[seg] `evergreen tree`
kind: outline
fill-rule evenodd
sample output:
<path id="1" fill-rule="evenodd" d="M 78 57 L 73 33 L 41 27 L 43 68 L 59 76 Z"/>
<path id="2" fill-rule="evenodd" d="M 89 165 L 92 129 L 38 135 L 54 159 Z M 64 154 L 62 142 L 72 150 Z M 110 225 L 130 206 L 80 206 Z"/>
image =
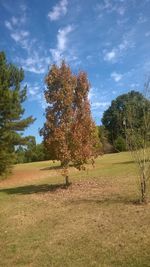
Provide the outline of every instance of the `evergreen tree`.
<path id="1" fill-rule="evenodd" d="M 4 52 L 0 52 L 0 175 L 4 174 L 10 169 L 11 165 L 14 161 L 14 156 L 15 146 L 21 144 L 26 144 L 28 138 L 22 138 L 21 132 L 27 127 L 34 121 L 33 117 L 31 116 L 25 119 L 22 119 L 22 115 L 24 114 L 24 109 L 22 105 L 26 98 L 26 87 L 21 88 L 21 83 L 24 78 L 24 74 L 23 70 L 18 68 L 12 64 L 7 63 L 6 57 Z"/>
<path id="2" fill-rule="evenodd" d="M 60 67 L 53 65 L 46 76 L 46 80 L 47 88 L 45 91 L 45 97 L 48 104 L 46 111 L 46 122 L 41 130 L 41 134 L 44 138 L 44 143 L 47 150 L 53 152 L 54 159 L 60 160 L 61 164 L 64 169 L 64 173 L 66 180 L 66 184 L 68 184 L 68 178 L 67 171 L 68 165 L 70 161 L 79 169 L 83 167 L 84 163 L 89 159 L 97 155 L 98 147 L 98 137 L 96 134 L 96 128 L 91 116 L 90 106 L 88 99 L 88 93 L 90 88 L 87 76 L 84 72 L 81 72 L 77 75 L 73 75 L 70 68 L 63 61 Z"/>

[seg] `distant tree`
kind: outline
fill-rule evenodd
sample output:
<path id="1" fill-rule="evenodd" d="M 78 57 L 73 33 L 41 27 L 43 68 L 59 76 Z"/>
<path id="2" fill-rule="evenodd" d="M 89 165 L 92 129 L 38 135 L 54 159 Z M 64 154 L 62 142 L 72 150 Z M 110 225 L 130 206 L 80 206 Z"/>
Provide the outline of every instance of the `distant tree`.
<path id="1" fill-rule="evenodd" d="M 140 92 L 132 91 L 131 92 L 119 96 L 114 100 L 112 102 L 109 108 L 105 111 L 103 115 L 102 122 L 108 132 L 108 137 L 110 142 L 116 149 L 121 151 L 126 149 L 125 144 L 125 130 L 123 124 L 124 117 L 126 116 L 126 112 L 129 102 L 131 107 L 132 106 L 133 106 L 136 113 L 135 121 L 134 125 L 135 124 L 137 128 L 139 127 L 142 119 L 141 115 L 142 113 L 142 104 L 145 98 L 144 97 Z"/>
<path id="2" fill-rule="evenodd" d="M 60 67 L 53 64 L 46 77 L 47 90 L 46 88 L 45 92 L 45 96 L 48 106 L 46 109 L 46 122 L 41 130 L 41 134 L 44 138 L 44 144 L 47 150 L 53 151 L 53 155 L 55 159 L 60 160 L 62 166 L 64 170 L 65 180 L 67 186 L 69 184 L 68 175 L 67 171 L 70 160 L 76 168 L 81 169 L 88 159 L 97 156 L 99 147 L 98 142 L 95 125 L 93 121 L 91 116 L 90 105 L 88 99 L 88 94 L 90 86 L 88 81 L 87 76 L 84 72 L 81 72 L 77 75 L 72 74 L 70 67 L 63 61 Z"/>
<path id="3" fill-rule="evenodd" d="M 114 151 L 114 149 L 112 145 L 110 144 L 108 136 L 108 132 L 103 125 L 99 125 L 101 126 L 97 126 L 98 136 L 99 136 L 99 140 L 101 143 L 102 148 L 101 151 L 103 153 L 107 153 L 105 154 L 109 153 L 113 153 Z"/>
<path id="4" fill-rule="evenodd" d="M 41 144 L 37 144 L 36 147 L 36 159 L 37 157 L 36 161 L 43 161 L 47 159 L 51 159 L 47 157 L 44 145 L 43 144 L 42 142 Z"/>
<path id="5" fill-rule="evenodd" d="M 33 117 L 31 116 L 25 119 L 21 119 L 24 112 L 24 109 L 21 104 L 25 101 L 26 97 L 26 87 L 21 88 L 21 83 L 24 78 L 24 74 L 22 69 L 19 69 L 15 66 L 11 64 L 7 63 L 6 58 L 4 52 L 0 52 L 0 175 L 4 174 L 10 169 L 11 165 L 14 161 L 15 157 L 15 146 L 22 144 L 26 144 L 28 138 L 22 137 L 21 132 L 27 127 L 34 121 Z"/>
<path id="6" fill-rule="evenodd" d="M 36 141 L 34 136 L 30 136 L 26 145 L 20 146 L 17 147 L 15 151 L 16 157 L 15 163 L 21 163 L 34 162 L 47 160 L 51 159 L 49 155 L 46 154 L 45 148 L 43 144 L 44 143 L 38 144 L 36 144 Z"/>
<path id="7" fill-rule="evenodd" d="M 24 150 L 25 162 L 32 162 L 37 160 L 36 151 L 36 141 L 34 136 L 29 136 L 28 139 L 28 143 L 27 141 L 25 148 L 24 146 Z"/>
<path id="8" fill-rule="evenodd" d="M 148 184 L 148 182 L 150 178 L 150 80 L 149 77 L 145 84 L 144 91 L 145 96 L 141 97 L 142 101 L 140 101 L 134 105 L 133 106 L 133 101 L 129 101 L 127 106 L 126 107 L 126 112 L 123 123 L 125 128 L 127 146 L 130 151 L 131 151 L 133 158 L 136 163 L 138 167 L 139 173 L 140 188 L 141 196 L 141 202 L 146 202 L 147 198 Z"/>
<path id="9" fill-rule="evenodd" d="M 20 145 L 16 147 L 15 154 L 15 161 L 14 162 L 15 164 L 20 163 L 25 163 L 26 162 L 25 157 L 25 150 L 23 146 Z"/>

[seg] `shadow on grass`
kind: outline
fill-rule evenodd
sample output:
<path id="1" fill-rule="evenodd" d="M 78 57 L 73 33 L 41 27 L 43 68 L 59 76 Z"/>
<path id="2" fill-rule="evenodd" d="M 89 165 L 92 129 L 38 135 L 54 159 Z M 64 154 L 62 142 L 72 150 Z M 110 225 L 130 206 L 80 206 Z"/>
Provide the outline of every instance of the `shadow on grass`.
<path id="1" fill-rule="evenodd" d="M 129 161 L 125 161 L 113 163 L 114 164 L 116 165 L 117 163 L 117 165 L 122 164 L 135 164 L 135 161 L 133 160 Z M 147 162 L 149 162 L 149 160 L 144 161 Z M 143 162 L 143 160 L 140 161 Z"/>
<path id="2" fill-rule="evenodd" d="M 134 164 L 136 162 L 132 161 L 124 161 L 126 162 L 123 161 L 121 162 L 117 162 L 113 163 L 114 165 L 118 164 L 116 165 L 125 164 Z"/>
<path id="3" fill-rule="evenodd" d="M 8 194 L 19 194 L 23 195 L 30 194 L 38 193 L 53 192 L 57 190 L 58 189 L 66 189 L 70 186 L 68 184 L 68 186 L 64 184 L 45 184 L 41 185 L 30 185 L 18 187 L 12 188 L 0 189 L 0 193 L 2 192 Z"/>
<path id="4" fill-rule="evenodd" d="M 91 204 L 104 205 L 108 206 L 113 204 L 117 204 L 134 205 L 138 205 L 142 203 L 137 199 L 126 198 L 119 195 L 115 195 L 114 197 L 110 196 L 104 197 L 100 199 L 94 198 L 86 198 L 75 200 L 70 200 L 69 203 L 72 204 L 76 205 L 85 204 Z"/>
<path id="5" fill-rule="evenodd" d="M 96 197 L 94 198 L 90 197 L 77 199 L 77 198 L 69 200 L 66 201 L 68 202 L 66 203 L 75 205 L 86 204 L 90 204 L 104 205 L 108 206 L 114 204 L 118 204 L 137 205 L 142 204 L 138 199 L 134 199 L 130 197 L 132 196 L 124 197 L 118 194 L 114 195 L 103 196 L 100 198 Z M 39 193 L 54 192 L 59 189 L 67 189 L 71 184 L 71 182 L 68 186 L 65 184 L 51 184 L 33 185 L 29 185 L 18 187 L 12 188 L 8 188 L 0 189 L 0 193 L 5 193 L 9 195 L 17 194 L 20 195 L 26 195 Z"/>
<path id="6" fill-rule="evenodd" d="M 49 170 L 61 170 L 64 168 L 60 165 L 55 165 L 57 166 L 50 166 L 39 169 L 42 171 Z M 73 163 L 72 165 L 70 162 L 69 167 L 73 167 Z"/>
<path id="7" fill-rule="evenodd" d="M 62 169 L 62 166 L 48 166 L 50 167 L 45 167 L 40 169 L 41 171 L 52 170 L 58 170 Z"/>

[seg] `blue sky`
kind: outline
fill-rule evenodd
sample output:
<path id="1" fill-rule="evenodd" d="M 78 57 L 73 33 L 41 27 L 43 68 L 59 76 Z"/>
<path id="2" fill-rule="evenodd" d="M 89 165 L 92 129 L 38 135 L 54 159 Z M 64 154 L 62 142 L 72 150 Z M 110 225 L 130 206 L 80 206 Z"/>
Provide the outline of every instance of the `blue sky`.
<path id="1" fill-rule="evenodd" d="M 97 124 L 100 125 L 103 112 L 107 109 L 110 104 L 112 99 L 123 93 L 133 90 L 142 90 L 145 77 L 150 72 L 150 0 L 60 0 L 56 1 L 52 0 L 0 0 L 0 50 L 6 51 L 7 59 L 20 67 L 23 67 L 25 74 L 24 84 L 28 85 L 27 93 L 28 99 L 24 104 L 26 111 L 24 116 L 31 115 L 37 118 L 34 124 L 29 127 L 25 132 L 25 134 L 35 135 L 38 143 L 42 140 L 37 131 L 43 126 L 44 120 L 44 110 L 46 105 L 43 94 L 44 88 L 44 78 L 50 65 L 54 63 L 59 64 L 62 59 L 65 59 L 75 73 L 79 70 L 83 70 L 87 72 L 91 84 L 91 88 L 89 96 L 93 117 Z"/>

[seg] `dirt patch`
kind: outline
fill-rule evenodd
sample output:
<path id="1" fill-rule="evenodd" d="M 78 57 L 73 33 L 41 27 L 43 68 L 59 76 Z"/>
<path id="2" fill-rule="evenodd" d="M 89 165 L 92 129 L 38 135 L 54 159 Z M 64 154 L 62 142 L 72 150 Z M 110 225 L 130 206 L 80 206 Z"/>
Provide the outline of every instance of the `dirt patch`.
<path id="1" fill-rule="evenodd" d="M 17 186 L 23 184 L 27 184 L 36 182 L 38 180 L 43 179 L 47 177 L 57 176 L 58 174 L 58 172 L 54 170 L 48 171 L 50 170 L 45 170 L 44 172 L 40 170 L 40 168 L 25 169 L 19 170 L 16 167 L 11 174 L 4 180 L 0 181 L 0 187 L 12 186 L 17 185 Z"/>

